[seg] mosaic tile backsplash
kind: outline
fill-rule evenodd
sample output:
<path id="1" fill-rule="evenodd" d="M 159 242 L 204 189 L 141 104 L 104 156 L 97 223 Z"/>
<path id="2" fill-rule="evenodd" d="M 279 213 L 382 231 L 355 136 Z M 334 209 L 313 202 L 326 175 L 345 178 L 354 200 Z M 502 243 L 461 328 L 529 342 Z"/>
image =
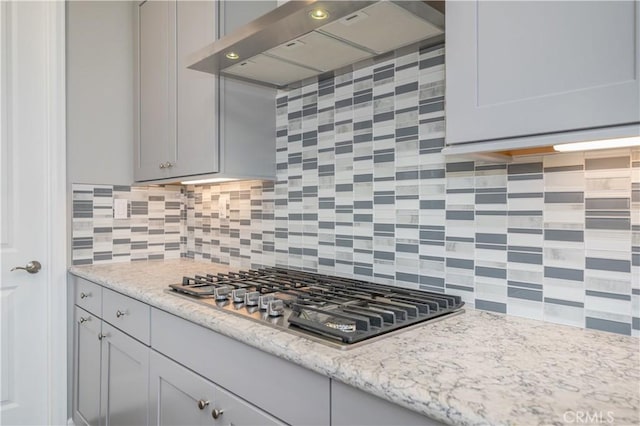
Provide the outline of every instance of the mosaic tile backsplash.
<path id="1" fill-rule="evenodd" d="M 640 150 L 616 150 L 524 157 L 509 165 L 445 158 L 440 152 L 444 144 L 444 48 L 440 46 L 396 58 L 391 58 L 341 76 L 288 92 L 277 93 L 277 182 L 236 182 L 207 186 L 130 188 L 124 187 L 74 185 L 73 264 L 179 257 L 205 259 L 242 268 L 278 265 L 457 294 L 475 308 L 570 325 L 640 336 Z M 113 220 L 112 199 L 120 197 L 130 199 L 130 218 Z"/>

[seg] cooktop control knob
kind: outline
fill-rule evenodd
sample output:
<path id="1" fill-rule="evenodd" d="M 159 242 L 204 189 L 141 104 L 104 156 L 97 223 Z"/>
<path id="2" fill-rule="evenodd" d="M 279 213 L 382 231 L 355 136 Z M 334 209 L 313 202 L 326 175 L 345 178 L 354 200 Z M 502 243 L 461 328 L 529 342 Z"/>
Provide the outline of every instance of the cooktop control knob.
<path id="1" fill-rule="evenodd" d="M 258 306 L 260 297 L 260 293 L 258 291 L 255 291 L 251 292 L 245 293 L 245 300 L 244 298 L 245 305 L 250 306 Z"/>
<path id="2" fill-rule="evenodd" d="M 263 295 L 259 296 L 259 305 L 261 310 L 267 310 L 269 302 L 275 300 L 275 299 L 274 295 L 270 294 L 265 294 L 267 295 Z"/>
<path id="3" fill-rule="evenodd" d="M 231 293 L 232 289 L 232 287 L 228 286 L 221 286 L 214 289 L 214 296 L 215 300 L 224 300 L 228 299 L 228 298 Z"/>
<path id="4" fill-rule="evenodd" d="M 277 317 L 283 315 L 284 311 L 284 304 L 282 300 L 273 300 L 268 302 L 267 312 L 268 316 L 273 317 Z"/>
<path id="5" fill-rule="evenodd" d="M 233 303 L 243 303 L 245 299 L 246 289 L 242 288 L 238 288 L 240 289 L 236 289 L 232 290 L 232 297 Z"/>

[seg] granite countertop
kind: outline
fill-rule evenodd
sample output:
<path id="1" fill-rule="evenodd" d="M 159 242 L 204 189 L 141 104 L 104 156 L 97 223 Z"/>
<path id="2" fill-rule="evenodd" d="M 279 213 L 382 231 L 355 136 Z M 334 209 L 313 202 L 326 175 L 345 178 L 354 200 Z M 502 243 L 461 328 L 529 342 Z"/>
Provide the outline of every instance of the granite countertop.
<path id="1" fill-rule="evenodd" d="M 70 272 L 235 339 L 445 423 L 460 425 L 508 424 L 535 425 L 579 424 L 579 419 L 591 419 L 591 424 L 640 425 L 640 351 L 638 339 L 592 330 L 586 330 L 469 309 L 463 314 L 421 326 L 347 351 L 343 351 L 281 331 L 166 293 L 167 284 L 181 281 L 182 276 L 208 272 L 226 272 L 230 268 L 219 265 L 188 260 L 169 260 L 72 267 Z"/>

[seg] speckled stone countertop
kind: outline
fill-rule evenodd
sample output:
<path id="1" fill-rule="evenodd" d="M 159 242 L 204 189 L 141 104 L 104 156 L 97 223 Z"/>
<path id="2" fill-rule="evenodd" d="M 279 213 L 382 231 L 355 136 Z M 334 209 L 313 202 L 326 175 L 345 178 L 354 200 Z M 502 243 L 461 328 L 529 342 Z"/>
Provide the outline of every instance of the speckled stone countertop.
<path id="1" fill-rule="evenodd" d="M 71 267 L 70 272 L 277 356 L 443 422 L 458 425 L 539 425 L 592 424 L 640 425 L 640 347 L 636 338 L 563 326 L 469 309 L 463 314 L 425 325 L 346 351 L 342 351 L 165 293 L 168 284 L 179 282 L 183 275 L 228 271 L 228 267 L 187 260 L 174 260 Z"/>

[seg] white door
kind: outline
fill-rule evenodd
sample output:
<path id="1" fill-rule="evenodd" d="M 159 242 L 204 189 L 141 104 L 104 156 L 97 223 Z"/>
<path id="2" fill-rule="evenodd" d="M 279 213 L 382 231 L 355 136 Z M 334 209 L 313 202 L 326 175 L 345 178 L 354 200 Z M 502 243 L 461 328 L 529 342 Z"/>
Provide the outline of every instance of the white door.
<path id="1" fill-rule="evenodd" d="M 66 422 L 66 380 L 65 245 L 66 237 L 64 215 L 65 210 L 64 101 L 64 2 L 10 2 L 0 1 L 0 134 L 1 140 L 0 163 L 0 390 L 0 425 L 61 424 Z M 14 267 L 23 267 L 33 260 L 41 262 L 43 268 L 36 274 L 21 269 L 10 271 Z"/>

